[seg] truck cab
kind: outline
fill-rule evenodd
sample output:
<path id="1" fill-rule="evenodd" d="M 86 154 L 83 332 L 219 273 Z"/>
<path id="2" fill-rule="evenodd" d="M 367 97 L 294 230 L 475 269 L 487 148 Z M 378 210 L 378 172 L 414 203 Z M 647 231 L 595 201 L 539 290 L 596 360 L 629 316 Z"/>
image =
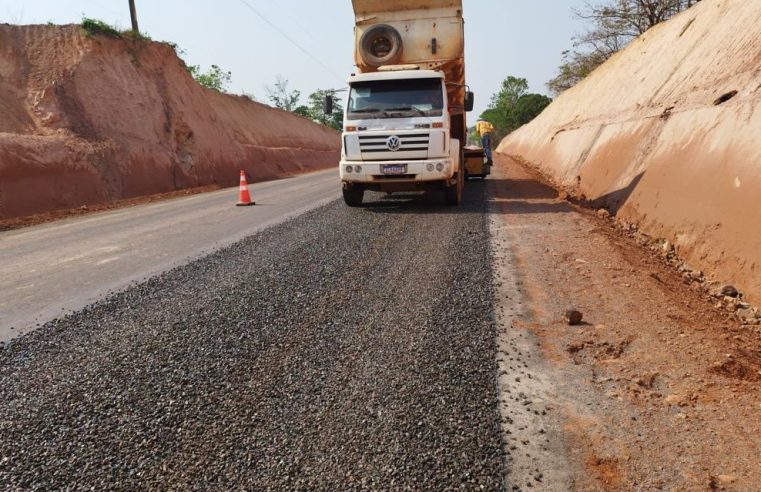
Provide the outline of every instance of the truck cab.
<path id="1" fill-rule="evenodd" d="M 413 0 L 402 3 L 392 0 L 353 0 L 356 22 L 355 62 L 360 72 L 348 78 L 348 93 L 345 108 L 340 175 L 345 202 L 350 206 L 361 205 L 365 190 L 389 192 L 438 189 L 444 191 L 447 204 L 460 205 L 465 177 L 463 149 L 466 141 L 465 111 L 473 108 L 473 100 L 464 83 L 464 31 L 461 0 Z"/>
<path id="2" fill-rule="evenodd" d="M 413 191 L 426 188 L 431 181 L 444 182 L 453 180 L 458 170 L 460 149 L 458 140 L 450 138 L 449 112 L 444 77 L 441 72 L 425 70 L 392 70 L 353 76 L 349 81 L 349 93 L 344 121 L 343 147 L 340 176 L 351 201 L 361 202 L 360 193 L 367 189 L 378 191 Z"/>

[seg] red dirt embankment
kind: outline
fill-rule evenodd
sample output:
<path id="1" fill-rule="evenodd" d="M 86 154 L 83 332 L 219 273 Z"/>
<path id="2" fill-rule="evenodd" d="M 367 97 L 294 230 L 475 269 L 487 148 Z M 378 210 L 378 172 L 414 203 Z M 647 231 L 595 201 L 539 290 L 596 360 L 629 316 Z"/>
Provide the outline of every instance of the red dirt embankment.
<path id="1" fill-rule="evenodd" d="M 761 110 L 761 38 L 757 35 L 761 17 L 761 0 L 704 0 L 696 6 L 647 32 L 574 88 L 561 95 L 539 118 L 507 137 L 497 149 L 530 164 L 570 193 L 595 201 L 617 215 L 619 220 L 635 223 L 648 235 L 669 240 L 693 268 L 701 269 L 717 281 L 733 283 L 754 302 L 761 302 Z"/>
<path id="2" fill-rule="evenodd" d="M 239 169 L 245 169 L 256 180 L 337 165 L 339 158 L 340 134 L 305 119 L 240 97 L 218 93 L 198 86 L 170 46 L 149 41 L 90 37 L 78 26 L 20 26 L 0 25 L 0 219 L 92 204 L 210 184 L 236 184 Z"/>

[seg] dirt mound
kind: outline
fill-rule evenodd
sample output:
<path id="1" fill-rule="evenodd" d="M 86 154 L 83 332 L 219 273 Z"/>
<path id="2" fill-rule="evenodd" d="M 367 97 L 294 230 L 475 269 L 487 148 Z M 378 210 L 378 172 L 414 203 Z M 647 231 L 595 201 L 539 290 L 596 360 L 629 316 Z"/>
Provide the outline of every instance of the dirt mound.
<path id="1" fill-rule="evenodd" d="M 0 26 L 0 219 L 212 184 L 236 184 L 239 169 L 246 169 L 255 180 L 337 165 L 340 147 L 340 135 L 305 119 L 240 97 L 222 94 L 202 88 L 193 80 L 172 48 L 166 44 L 137 40 L 88 37 L 79 26 Z"/>
<path id="2" fill-rule="evenodd" d="M 713 365 L 710 369 L 713 373 L 740 380 L 752 382 L 757 382 L 761 381 L 761 351 L 739 350 L 736 355 L 728 354 L 724 360 Z"/>
<path id="3" fill-rule="evenodd" d="M 761 14 L 761 2 L 737 0 L 705 0 L 668 22 L 655 27 L 593 73 L 585 82 L 561 95 L 538 119 L 504 139 L 498 150 L 532 164 L 566 190 L 598 202 L 624 221 L 636 223 L 651 236 L 668 239 L 692 266 L 704 270 L 718 280 L 732 281 L 754 301 L 761 301 L 761 209 L 758 205 L 761 194 L 761 112 L 757 111 L 761 97 L 761 39 L 757 35 Z"/>

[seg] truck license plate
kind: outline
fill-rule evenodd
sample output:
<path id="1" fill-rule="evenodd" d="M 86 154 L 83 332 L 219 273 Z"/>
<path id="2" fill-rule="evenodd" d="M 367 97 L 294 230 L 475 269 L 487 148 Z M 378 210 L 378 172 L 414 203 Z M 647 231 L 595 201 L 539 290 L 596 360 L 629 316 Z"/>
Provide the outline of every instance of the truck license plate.
<path id="1" fill-rule="evenodd" d="M 382 165 L 382 173 L 385 175 L 403 175 L 407 173 L 407 164 L 401 165 Z"/>

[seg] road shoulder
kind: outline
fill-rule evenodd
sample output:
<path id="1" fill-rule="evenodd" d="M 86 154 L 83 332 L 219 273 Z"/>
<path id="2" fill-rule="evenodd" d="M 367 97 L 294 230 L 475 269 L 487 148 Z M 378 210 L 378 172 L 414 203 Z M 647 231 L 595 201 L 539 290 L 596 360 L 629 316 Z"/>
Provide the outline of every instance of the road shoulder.
<path id="1" fill-rule="evenodd" d="M 501 273 L 497 311 L 501 335 L 502 393 L 500 399 L 512 409 L 522 398 L 551 407 L 550 418 L 525 417 L 520 421 L 507 412 L 506 438 L 530 443 L 513 451 L 510 483 L 523 488 L 532 470 L 543 474 L 542 490 L 551 490 L 554 483 L 578 490 L 644 490 L 663 489 L 696 490 L 751 490 L 761 479 L 759 432 L 759 379 L 761 364 L 757 328 L 741 326 L 716 310 L 705 298 L 685 284 L 679 274 L 634 241 L 618 234 L 610 221 L 560 199 L 557 193 L 515 162 L 501 156 L 490 184 L 495 256 Z M 537 424 L 545 428 L 555 452 L 550 454 L 532 442 Z M 585 324 L 571 327 L 561 318 L 568 307 L 575 307 L 585 314 Z M 528 385 L 520 371 L 531 375 Z"/>
<path id="2" fill-rule="evenodd" d="M 548 491 L 563 491 L 572 489 L 573 477 L 567 457 L 566 445 L 558 411 L 561 406 L 555 382 L 558 378 L 557 369 L 545 361 L 539 340 L 529 328 L 527 320 L 532 317 L 527 311 L 522 284 L 512 251 L 514 240 L 504 219 L 499 216 L 501 207 L 497 203 L 492 210 L 490 223 L 496 292 L 495 315 L 497 330 L 497 349 L 499 406 L 503 436 L 503 451 L 506 458 L 506 465 L 508 489 L 517 490 L 536 487 Z"/>

